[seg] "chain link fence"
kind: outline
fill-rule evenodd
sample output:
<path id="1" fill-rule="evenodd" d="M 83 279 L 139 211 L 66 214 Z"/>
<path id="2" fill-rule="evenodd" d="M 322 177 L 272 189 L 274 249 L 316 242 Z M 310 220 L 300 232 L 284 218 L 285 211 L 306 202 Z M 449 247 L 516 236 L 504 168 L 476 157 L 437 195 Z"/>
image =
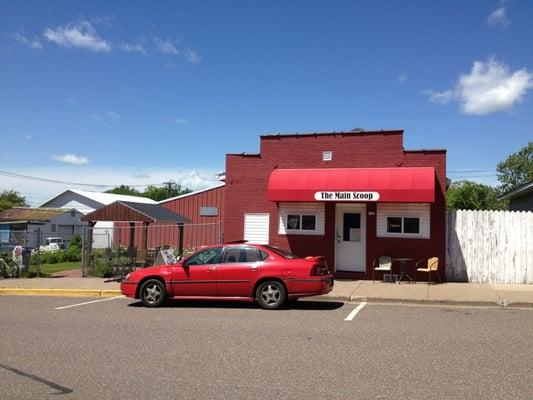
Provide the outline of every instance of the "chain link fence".
<path id="1" fill-rule="evenodd" d="M 37 229 L 35 230 L 15 230 L 2 232 L 0 244 L 0 277 L 37 276 L 47 276 L 55 271 L 53 265 L 67 262 L 72 264 L 73 269 L 81 267 L 81 257 L 82 249 L 81 236 L 72 232 L 68 233 L 60 233 Z M 43 265 L 45 269 L 43 272 Z"/>
<path id="2" fill-rule="evenodd" d="M 135 268 L 141 268 L 151 266 L 162 261 L 158 257 L 161 250 L 171 250 L 176 256 L 180 255 L 180 246 L 184 256 L 202 246 L 222 243 L 222 235 L 221 222 L 204 224 L 166 225 L 160 224 L 147 226 L 140 223 L 116 223 L 111 227 L 85 227 L 82 238 L 82 277 L 95 276 L 120 279 Z"/>

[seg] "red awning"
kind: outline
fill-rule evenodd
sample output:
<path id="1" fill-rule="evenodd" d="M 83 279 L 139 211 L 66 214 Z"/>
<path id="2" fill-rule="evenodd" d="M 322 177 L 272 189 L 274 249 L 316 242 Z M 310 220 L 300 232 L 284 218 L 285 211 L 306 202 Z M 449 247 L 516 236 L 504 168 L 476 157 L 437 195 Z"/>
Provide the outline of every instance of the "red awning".
<path id="1" fill-rule="evenodd" d="M 433 167 L 399 167 L 395 168 L 341 168 L 307 169 L 275 169 L 271 174 L 268 185 L 268 201 L 351 201 L 408 202 L 434 202 L 435 196 L 435 172 Z"/>

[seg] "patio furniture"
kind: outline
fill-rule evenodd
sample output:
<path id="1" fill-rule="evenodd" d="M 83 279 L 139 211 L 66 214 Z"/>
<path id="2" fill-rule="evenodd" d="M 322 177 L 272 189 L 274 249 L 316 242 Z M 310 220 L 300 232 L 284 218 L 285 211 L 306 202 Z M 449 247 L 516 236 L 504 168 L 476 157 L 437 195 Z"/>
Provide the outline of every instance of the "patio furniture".
<path id="1" fill-rule="evenodd" d="M 416 282 L 416 274 L 419 272 L 424 272 L 428 273 L 428 285 L 431 281 L 431 274 L 432 272 L 437 273 L 438 279 L 439 277 L 439 282 L 442 283 L 442 281 L 439 273 L 438 272 L 439 257 L 433 257 L 428 259 L 427 260 L 427 267 L 418 267 L 419 265 L 423 265 L 426 260 L 424 259 L 421 260 L 416 263 L 415 280 L 415 284 Z"/>
<path id="2" fill-rule="evenodd" d="M 374 281 L 374 277 L 375 271 L 378 271 L 389 272 L 391 276 L 391 283 L 393 283 L 392 266 L 392 262 L 391 257 L 387 256 L 380 256 L 382 257 L 376 258 L 373 262 L 373 283 Z M 376 265 L 379 261 L 379 265 L 377 267 Z"/>
<path id="3" fill-rule="evenodd" d="M 412 260 L 414 259 L 407 257 L 397 257 L 392 259 L 392 261 L 401 263 L 400 264 L 400 273 L 398 279 L 398 284 L 401 284 L 400 283 L 403 278 L 407 278 L 412 282 L 414 282 L 413 278 L 407 273 L 406 264 L 408 262 L 414 261 Z"/>

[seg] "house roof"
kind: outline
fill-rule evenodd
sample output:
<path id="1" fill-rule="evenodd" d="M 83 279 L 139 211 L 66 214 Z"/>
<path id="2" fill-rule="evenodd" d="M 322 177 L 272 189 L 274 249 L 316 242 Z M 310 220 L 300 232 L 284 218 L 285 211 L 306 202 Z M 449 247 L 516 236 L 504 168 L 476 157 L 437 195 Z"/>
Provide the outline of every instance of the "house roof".
<path id="1" fill-rule="evenodd" d="M 222 183 L 203 189 L 177 196 L 160 201 L 158 204 L 162 204 L 167 203 L 167 202 L 192 196 L 205 192 L 225 186 L 225 182 L 222 182 Z"/>
<path id="2" fill-rule="evenodd" d="M 20 207 L 16 207 L 0 212 L 0 221 L 3 222 L 18 221 L 16 222 L 39 221 L 44 222 L 49 221 L 57 216 L 67 212 L 72 211 L 67 209 L 49 208 L 36 208 Z"/>
<path id="3" fill-rule="evenodd" d="M 187 218 L 157 204 L 148 204 L 122 201 L 118 201 L 92 212 L 81 218 L 82 221 L 104 221 L 127 222 L 145 222 L 150 223 L 161 222 L 176 223 L 181 224 L 190 222 Z"/>
<path id="4" fill-rule="evenodd" d="M 46 204 L 60 196 L 66 193 L 71 192 L 87 198 L 92 200 L 105 206 L 117 201 L 126 201 L 139 203 L 152 204 L 158 204 L 155 200 L 145 197 L 107 193 L 100 192 L 86 191 L 74 189 L 67 189 L 42 203 L 37 207 L 41 207 Z"/>
<path id="5" fill-rule="evenodd" d="M 533 192 L 533 180 L 530 181 L 511 190 L 501 196 L 500 199 L 512 199 L 514 198 L 523 196 L 532 192 Z"/>

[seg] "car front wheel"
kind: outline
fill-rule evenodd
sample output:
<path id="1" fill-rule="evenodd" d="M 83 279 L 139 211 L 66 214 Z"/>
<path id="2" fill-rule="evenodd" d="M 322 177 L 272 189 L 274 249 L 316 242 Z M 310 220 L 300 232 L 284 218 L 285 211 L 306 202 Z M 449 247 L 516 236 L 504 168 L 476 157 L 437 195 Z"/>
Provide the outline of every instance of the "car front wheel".
<path id="1" fill-rule="evenodd" d="M 266 281 L 259 285 L 256 291 L 256 298 L 257 302 L 261 308 L 266 309 L 277 309 L 283 306 L 287 299 L 287 295 L 286 290 L 283 284 L 277 281 Z"/>
<path id="2" fill-rule="evenodd" d="M 164 304 L 166 299 L 166 292 L 164 284 L 159 280 L 155 279 L 151 279 L 144 282 L 140 290 L 140 299 L 142 304 L 146 307 L 157 307 Z"/>

